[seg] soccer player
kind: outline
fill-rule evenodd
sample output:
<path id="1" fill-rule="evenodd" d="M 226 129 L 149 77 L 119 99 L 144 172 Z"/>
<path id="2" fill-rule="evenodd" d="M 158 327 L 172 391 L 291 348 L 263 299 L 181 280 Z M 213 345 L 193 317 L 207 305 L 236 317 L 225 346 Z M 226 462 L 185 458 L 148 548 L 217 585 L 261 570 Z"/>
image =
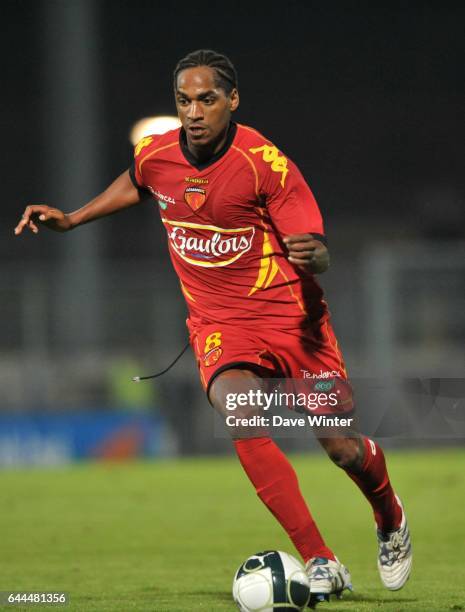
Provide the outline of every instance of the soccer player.
<path id="1" fill-rule="evenodd" d="M 211 50 L 199 50 L 184 57 L 174 70 L 174 94 L 182 128 L 143 138 L 136 146 L 133 166 L 121 174 L 104 192 L 78 210 L 69 214 L 45 205 L 28 205 L 14 233 L 19 234 L 26 228 L 37 234 L 41 225 L 61 233 L 141 202 L 150 193 L 166 230 L 170 255 L 189 309 L 188 326 L 201 380 L 212 406 L 224 416 L 232 414 L 226 407 L 228 393 L 261 389 L 264 377 L 301 378 L 304 369 L 317 380 L 323 375 L 340 384 L 348 379 L 320 287 L 313 276 L 325 272 L 330 263 L 321 215 L 313 195 L 295 164 L 265 137 L 252 128 L 237 124 L 230 119 L 239 104 L 236 70 L 228 58 Z M 312 604 L 350 587 L 350 575 L 323 539 L 301 493 L 295 472 L 287 459 L 262 427 L 230 427 L 238 458 L 261 499 L 283 527 L 304 560 L 311 584 Z M 378 566 L 383 583 L 390 590 L 400 589 L 409 577 L 412 559 L 409 532 L 403 508 L 390 483 L 383 452 L 377 443 L 355 432 L 334 431 L 330 433 L 321 428 L 314 431 L 328 455 L 355 482 L 373 508 L 379 546 Z M 253 406 L 242 406 L 240 415 L 254 415 Z"/>

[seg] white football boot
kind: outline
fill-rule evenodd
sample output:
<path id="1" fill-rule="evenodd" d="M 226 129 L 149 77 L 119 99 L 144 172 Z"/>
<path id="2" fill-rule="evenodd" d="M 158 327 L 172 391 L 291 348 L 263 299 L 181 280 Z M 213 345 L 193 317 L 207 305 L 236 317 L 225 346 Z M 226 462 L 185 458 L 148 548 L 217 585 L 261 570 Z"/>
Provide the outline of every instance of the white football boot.
<path id="1" fill-rule="evenodd" d="M 305 564 L 305 569 L 310 581 L 310 590 L 311 594 L 309 607 L 314 608 L 318 603 L 329 602 L 329 598 L 331 594 L 335 594 L 339 600 L 342 596 L 343 589 L 352 590 L 351 576 L 347 568 L 336 559 L 336 561 L 322 557 L 314 557 Z"/>
<path id="2" fill-rule="evenodd" d="M 377 535 L 379 548 L 378 557 L 378 567 L 381 579 L 386 588 L 393 591 L 401 589 L 409 578 L 412 565 L 412 549 L 409 530 L 404 510 L 400 500 L 396 495 L 396 498 L 402 510 L 402 519 L 400 527 L 395 531 L 384 533 L 377 528 Z"/>

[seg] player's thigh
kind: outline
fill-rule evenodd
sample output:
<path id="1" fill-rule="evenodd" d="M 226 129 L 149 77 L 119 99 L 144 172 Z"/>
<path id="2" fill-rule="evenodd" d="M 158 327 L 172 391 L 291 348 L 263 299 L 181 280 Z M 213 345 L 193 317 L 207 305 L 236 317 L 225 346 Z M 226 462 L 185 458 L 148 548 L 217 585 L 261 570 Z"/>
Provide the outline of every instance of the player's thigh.
<path id="1" fill-rule="evenodd" d="M 296 379 L 304 379 L 316 383 L 335 378 L 347 379 L 347 374 L 342 354 L 339 348 L 338 343 L 329 321 L 315 322 L 300 330 L 275 330 L 269 334 L 268 339 L 271 349 L 275 351 L 283 364 L 283 370 L 285 377 Z"/>

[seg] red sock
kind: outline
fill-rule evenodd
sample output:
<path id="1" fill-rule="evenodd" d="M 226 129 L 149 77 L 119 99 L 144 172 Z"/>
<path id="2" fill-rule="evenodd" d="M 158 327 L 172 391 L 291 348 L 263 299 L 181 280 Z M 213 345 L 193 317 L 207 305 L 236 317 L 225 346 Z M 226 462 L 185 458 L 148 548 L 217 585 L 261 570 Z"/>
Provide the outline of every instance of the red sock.
<path id="1" fill-rule="evenodd" d="M 393 531 L 399 527 L 402 519 L 402 511 L 397 501 L 392 487 L 389 478 L 386 466 L 384 454 L 380 446 L 368 438 L 364 436 L 365 452 L 365 457 L 361 470 L 353 473 L 346 469 L 347 474 L 358 486 L 370 503 L 373 509 L 376 523 L 379 529 L 385 532 Z"/>
<path id="2" fill-rule="evenodd" d="M 300 491 L 296 474 L 286 457 L 272 440 L 267 437 L 244 439 L 234 441 L 239 460 L 261 499 L 285 530 L 306 563 L 310 558 L 318 556 L 334 559 L 334 554 L 326 545 L 312 517 Z"/>

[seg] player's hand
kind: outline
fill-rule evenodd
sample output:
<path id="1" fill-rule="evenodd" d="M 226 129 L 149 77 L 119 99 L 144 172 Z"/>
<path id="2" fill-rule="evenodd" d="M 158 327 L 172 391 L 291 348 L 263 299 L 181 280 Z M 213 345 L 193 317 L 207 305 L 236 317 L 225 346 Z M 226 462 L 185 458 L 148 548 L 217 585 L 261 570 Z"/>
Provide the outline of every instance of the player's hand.
<path id="1" fill-rule="evenodd" d="M 38 233 L 40 225 L 44 225 L 50 229 L 59 232 L 64 232 L 71 229 L 71 223 L 67 215 L 60 210 L 46 205 L 31 205 L 26 207 L 21 219 L 14 231 L 15 235 L 21 234 L 25 227 L 34 233 Z"/>
<path id="2" fill-rule="evenodd" d="M 314 238 L 312 234 L 297 234 L 284 237 L 283 240 L 288 250 L 288 260 L 293 264 L 297 266 L 302 270 L 309 273 L 316 274 L 323 273 L 328 269 L 330 260 L 328 250 L 322 242 Z"/>

